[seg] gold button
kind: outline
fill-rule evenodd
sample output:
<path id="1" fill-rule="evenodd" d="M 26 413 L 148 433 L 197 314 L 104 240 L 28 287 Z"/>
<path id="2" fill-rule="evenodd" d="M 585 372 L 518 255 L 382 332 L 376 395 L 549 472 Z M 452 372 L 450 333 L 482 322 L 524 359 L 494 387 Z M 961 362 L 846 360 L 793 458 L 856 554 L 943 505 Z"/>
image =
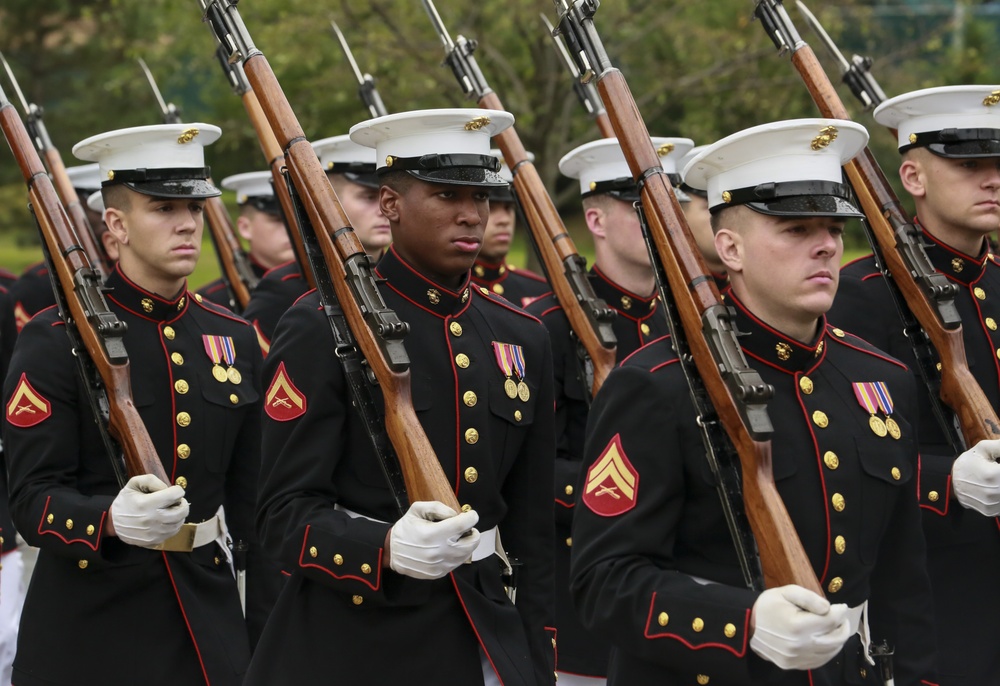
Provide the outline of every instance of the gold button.
<path id="1" fill-rule="evenodd" d="M 174 387 L 177 393 L 182 394 L 188 393 L 189 389 L 189 383 L 182 379 L 178 379 L 174 384 Z"/>
<path id="2" fill-rule="evenodd" d="M 479 439 L 479 433 L 475 428 L 471 428 L 465 431 L 465 439 L 468 444 L 473 444 L 477 443 Z"/>
<path id="3" fill-rule="evenodd" d="M 340 554 L 335 554 L 333 557 L 333 561 L 335 565 L 342 565 L 344 561 L 343 556 Z M 315 551 L 315 548 L 311 549 Z"/>
<path id="4" fill-rule="evenodd" d="M 649 335 L 651 330 L 648 324 L 643 323 L 640 327 L 641 332 L 644 336 L 648 336 Z"/>
<path id="5" fill-rule="evenodd" d="M 354 595 L 353 594 L 352 599 L 353 604 L 357 605 L 361 605 L 363 602 L 363 597 L 360 595 Z"/>
<path id="6" fill-rule="evenodd" d="M 489 295 L 489 290 L 484 287 L 480 287 L 479 289 L 481 293 L 485 295 Z"/>
<path id="7" fill-rule="evenodd" d="M 217 567 L 218 566 L 221 564 L 221 559 L 219 556 L 215 556 L 214 559 L 214 563 Z"/>
<path id="8" fill-rule="evenodd" d="M 182 427 L 186 427 L 190 425 L 191 421 L 191 417 L 189 413 L 185 412 L 179 412 L 176 417 L 177 424 Z"/>
<path id="9" fill-rule="evenodd" d="M 552 647 L 555 648 L 556 646 L 556 640 L 554 637 L 552 640 L 551 638 Z"/>
<path id="10" fill-rule="evenodd" d="M 52 524 L 54 521 L 54 516 L 53 514 L 49 514 L 46 519 L 47 524 Z"/>
<path id="11" fill-rule="evenodd" d="M 506 273 L 507 270 L 505 266 L 503 265 L 501 265 L 498 270 L 501 275 L 505 273 Z"/>
<path id="12" fill-rule="evenodd" d="M 841 590 L 843 586 L 843 582 L 842 578 L 838 577 L 834 577 L 830 582 L 828 586 L 828 590 L 832 593 L 836 593 Z"/>
<path id="13" fill-rule="evenodd" d="M 169 340 L 173 340 L 175 337 L 175 330 L 169 326 L 165 326 L 163 330 L 163 336 Z"/>
<path id="14" fill-rule="evenodd" d="M 901 472 L 898 467 L 893 467 L 891 471 L 892 478 L 897 481 L 900 480 L 901 476 Z"/>
<path id="15" fill-rule="evenodd" d="M 184 357 L 179 353 L 175 352 L 171 354 L 171 360 L 176 364 L 180 366 L 184 364 Z"/>
<path id="16" fill-rule="evenodd" d="M 141 298 L 141 306 L 144 312 L 148 313 L 152 312 L 154 308 L 154 304 L 152 300 L 148 298 Z"/>
<path id="17" fill-rule="evenodd" d="M 564 491 L 566 495 L 572 495 L 574 491 L 573 486 L 571 485 L 566 485 Z"/>
<path id="18" fill-rule="evenodd" d="M 565 539 L 565 543 L 567 547 L 571 547 L 572 545 L 572 537 L 569 537 Z"/>
<path id="19" fill-rule="evenodd" d="M 976 287 L 974 290 L 974 294 L 977 299 L 982 300 L 986 300 L 986 292 L 980 287 Z"/>
<path id="20" fill-rule="evenodd" d="M 176 451 L 177 456 L 181 459 L 186 459 L 190 456 L 191 452 L 190 447 L 186 444 L 178 444 Z"/>
<path id="21" fill-rule="evenodd" d="M 697 682 L 700 686 L 704 686 L 710 683 L 710 678 L 706 675 L 702 674 L 698 674 L 696 677 Z"/>
<path id="22" fill-rule="evenodd" d="M 735 625 L 731 623 L 727 623 L 724 628 L 724 635 L 728 638 L 733 638 L 736 634 L 736 629 Z"/>
<path id="23" fill-rule="evenodd" d="M 467 512 L 471 511 L 472 508 L 470 504 L 464 504 L 460 507 L 462 512 Z"/>
<path id="24" fill-rule="evenodd" d="M 836 493 L 832 496 L 831 500 L 833 507 L 837 512 L 841 512 L 845 509 L 846 505 L 844 495 Z"/>
<path id="25" fill-rule="evenodd" d="M 630 310 L 632 306 L 632 299 L 627 296 L 622 296 L 620 301 L 622 308 L 626 310 Z"/>
<path id="26" fill-rule="evenodd" d="M 701 632 L 704 628 L 704 621 L 700 618 L 695 618 L 692 623 L 692 630 L 696 632 L 696 633 Z"/>
<path id="27" fill-rule="evenodd" d="M 845 333 L 842 329 L 836 328 L 835 327 L 832 331 L 835 336 L 839 338 L 841 338 L 845 337 Z"/>
<path id="28" fill-rule="evenodd" d="M 465 353 L 461 353 L 455 356 L 456 365 L 461 368 L 468 368 L 470 364 L 470 359 Z"/>
<path id="29" fill-rule="evenodd" d="M 318 549 L 314 546 L 309 548 L 309 552 L 310 556 L 314 558 L 318 557 Z"/>
<path id="30" fill-rule="evenodd" d="M 478 479 L 478 471 L 474 467 L 470 467 L 465 470 L 464 475 L 466 482 L 471 484 L 476 482 Z"/>
<path id="31" fill-rule="evenodd" d="M 660 612 L 657 618 L 657 621 L 660 626 L 666 626 L 669 621 L 669 615 L 665 612 Z"/>
<path id="32" fill-rule="evenodd" d="M 187 479 L 183 476 L 178 476 L 176 480 L 175 479 L 175 484 L 182 488 L 186 489 L 188 485 Z"/>
<path id="33" fill-rule="evenodd" d="M 936 370 L 939 372 L 943 371 L 942 370 L 942 365 L 939 361 L 937 364 L 936 362 Z"/>
<path id="34" fill-rule="evenodd" d="M 515 410 L 514 415 L 515 420 L 519 422 L 521 420 L 523 416 L 520 410 Z"/>
<path id="35" fill-rule="evenodd" d="M 372 569 L 370 565 L 366 563 L 361 565 L 361 569 L 362 573 L 367 575 L 371 573 Z"/>
<path id="36" fill-rule="evenodd" d="M 65 523 L 67 530 L 72 530 L 74 525 L 74 523 L 72 519 L 67 519 Z"/>
<path id="37" fill-rule="evenodd" d="M 93 535 L 95 531 L 95 527 L 92 525 L 88 525 L 86 529 L 87 536 L 88 535 Z"/>
<path id="38" fill-rule="evenodd" d="M 836 470 L 839 466 L 839 458 L 835 453 L 831 451 L 827 451 L 823 457 L 824 464 L 831 470 Z"/>
<path id="39" fill-rule="evenodd" d="M 985 320 L 986 325 L 990 330 L 995 331 L 997 330 L 997 323 L 995 319 L 991 317 L 987 317 Z"/>
<path id="40" fill-rule="evenodd" d="M 485 268 L 480 265 L 475 265 L 474 269 L 474 273 L 479 277 L 483 277 L 485 274 Z"/>
<path id="41" fill-rule="evenodd" d="M 454 321 L 449 324 L 449 329 L 452 334 L 457 337 L 462 335 L 463 329 L 459 322 Z"/>
<path id="42" fill-rule="evenodd" d="M 89 562 L 87 560 L 83 559 L 78 561 L 78 567 L 81 569 L 85 569 L 89 566 Z"/>
<path id="43" fill-rule="evenodd" d="M 829 421 L 827 415 L 823 412 L 818 410 L 813 413 L 812 418 L 814 422 L 817 426 L 821 428 L 825 428 L 829 425 Z"/>
<path id="44" fill-rule="evenodd" d="M 231 403 L 235 405 L 236 403 L 237 405 L 239 401 L 239 397 L 235 394 L 231 394 L 229 398 Z"/>
<path id="45" fill-rule="evenodd" d="M 814 389 L 813 383 L 809 377 L 804 376 L 799 379 L 799 385 L 802 392 L 807 395 L 812 393 Z"/>
<path id="46" fill-rule="evenodd" d="M 866 668 L 862 667 L 860 668 L 859 669 L 859 673 L 862 679 L 865 679 L 867 676 L 867 672 Z"/>
<path id="47" fill-rule="evenodd" d="M 505 289 L 502 285 L 498 283 L 499 284 L 494 284 L 492 287 L 493 292 L 499 295 L 503 294 Z"/>
<path id="48" fill-rule="evenodd" d="M 928 499 L 932 502 L 937 502 L 939 498 L 939 493 L 936 491 L 931 490 L 928 494 Z"/>
<path id="49" fill-rule="evenodd" d="M 469 407 L 474 407 L 477 403 L 477 395 L 472 391 L 466 391 L 463 396 L 463 402 Z"/>
<path id="50" fill-rule="evenodd" d="M 846 539 L 842 536 L 838 535 L 835 539 L 835 551 L 839 554 L 843 554 L 846 550 Z"/>

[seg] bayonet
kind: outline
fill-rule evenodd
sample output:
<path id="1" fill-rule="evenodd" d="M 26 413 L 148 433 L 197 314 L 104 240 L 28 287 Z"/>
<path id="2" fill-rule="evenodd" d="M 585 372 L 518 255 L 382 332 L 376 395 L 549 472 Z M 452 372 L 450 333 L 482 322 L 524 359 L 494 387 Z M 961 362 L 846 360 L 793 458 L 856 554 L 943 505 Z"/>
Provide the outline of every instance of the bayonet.
<path id="1" fill-rule="evenodd" d="M 0 60 L 25 113 L 26 119 L 25 124 L 39 151 L 43 152 L 53 147 L 52 143 L 43 120 L 44 113 L 42 108 L 34 103 L 28 102 L 9 64 L 1 52 Z"/>
<path id="2" fill-rule="evenodd" d="M 144 73 L 158 103 L 163 116 L 164 123 L 170 124 L 181 123 L 180 113 L 174 104 L 165 102 L 154 78 L 151 72 L 145 62 L 142 58 L 138 58 L 138 62 Z"/>
<path id="3" fill-rule="evenodd" d="M 370 74 L 361 72 L 348 43 L 335 21 L 331 20 L 331 26 L 359 84 L 359 96 L 363 103 L 367 107 L 373 118 L 388 114 L 375 85 L 374 79 Z"/>
<path id="4" fill-rule="evenodd" d="M 873 62 L 870 57 L 854 54 L 849 62 L 815 16 L 801 0 L 796 0 L 797 7 L 804 18 L 839 65 L 842 75 L 843 82 L 848 86 L 852 93 L 862 104 L 866 111 L 872 110 L 886 99 L 885 93 L 872 75 L 870 70 Z"/>
<path id="5" fill-rule="evenodd" d="M 423 5 L 444 47 L 446 55 L 445 62 L 452 70 L 459 82 L 466 96 L 477 100 L 481 100 L 492 91 L 488 85 L 475 60 L 473 54 L 478 45 L 477 41 L 464 39 L 460 34 L 455 42 L 451 38 L 432 0 L 422 0 Z"/>
<path id="6" fill-rule="evenodd" d="M 592 82 L 584 83 L 581 78 L 581 73 L 566 47 L 563 37 L 544 14 L 540 16 L 558 52 L 572 77 L 573 89 L 584 108 L 596 122 L 604 137 L 614 137 L 615 135 L 603 103 L 595 86 Z"/>

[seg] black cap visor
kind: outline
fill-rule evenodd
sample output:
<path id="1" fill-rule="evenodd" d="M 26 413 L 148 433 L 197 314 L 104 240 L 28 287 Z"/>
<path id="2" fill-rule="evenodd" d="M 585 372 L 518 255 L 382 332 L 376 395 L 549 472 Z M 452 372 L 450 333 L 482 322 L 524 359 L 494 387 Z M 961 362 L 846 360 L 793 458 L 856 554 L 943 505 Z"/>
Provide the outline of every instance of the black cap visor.
<path id="1" fill-rule="evenodd" d="M 352 183 L 369 188 L 378 189 L 379 185 L 379 180 L 377 175 L 374 170 L 374 165 L 372 165 L 372 171 L 369 173 L 363 173 L 347 172 L 342 174 L 345 179 Z"/>
<path id="2" fill-rule="evenodd" d="M 854 205 L 847 200 L 839 197 L 828 195 L 816 195 L 814 196 L 797 196 L 781 198 L 765 202 L 755 202 L 743 203 L 748 207 L 759 213 L 774 216 L 782 216 L 805 217 L 809 216 L 824 217 L 859 218 L 865 217 Z"/>
<path id="3" fill-rule="evenodd" d="M 221 191 L 209 182 L 210 172 L 209 167 L 196 168 L 148 169 L 114 170 L 112 178 L 102 182 L 102 187 L 123 184 L 141 194 L 155 197 L 200 199 L 221 196 Z"/>
<path id="4" fill-rule="evenodd" d="M 716 213 L 724 208 L 742 204 L 759 213 L 772 216 L 801 217 L 815 216 L 824 217 L 860 218 L 864 216 L 851 201 L 851 188 L 846 184 L 824 181 L 795 181 L 789 182 L 769 183 L 728 191 L 729 201 L 709 208 L 712 213 Z"/>
<path id="5" fill-rule="evenodd" d="M 403 169 L 416 178 L 431 183 L 450 185 L 468 185 L 495 188 L 508 187 L 508 182 L 499 175 L 500 163 L 497 158 L 487 155 L 463 154 L 428 154 L 420 157 L 402 158 L 390 157 L 391 164 L 380 168 L 377 173 L 381 174 Z"/>

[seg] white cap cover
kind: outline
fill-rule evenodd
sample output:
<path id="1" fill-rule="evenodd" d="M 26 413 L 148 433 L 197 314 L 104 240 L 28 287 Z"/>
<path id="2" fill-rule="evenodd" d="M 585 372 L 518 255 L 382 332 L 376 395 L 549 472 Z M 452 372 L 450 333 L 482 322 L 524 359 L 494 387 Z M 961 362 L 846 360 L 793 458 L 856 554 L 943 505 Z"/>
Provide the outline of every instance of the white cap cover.
<path id="1" fill-rule="evenodd" d="M 582 145 L 566 154 L 559 162 L 560 173 L 579 180 L 581 195 L 585 197 L 592 194 L 611 193 L 623 199 L 638 199 L 638 191 L 625 157 L 617 138 L 605 138 Z M 694 145 L 692 139 L 652 137 L 651 141 L 656 149 L 662 167 L 676 186 L 679 180 L 677 163 Z"/>
<path id="2" fill-rule="evenodd" d="M 874 118 L 880 124 L 897 130 L 899 150 L 904 151 L 914 147 L 926 147 L 933 153 L 943 157 L 955 158 L 1000 157 L 1000 85 L 959 85 L 924 89 L 900 95 L 885 101 L 874 110 Z"/>

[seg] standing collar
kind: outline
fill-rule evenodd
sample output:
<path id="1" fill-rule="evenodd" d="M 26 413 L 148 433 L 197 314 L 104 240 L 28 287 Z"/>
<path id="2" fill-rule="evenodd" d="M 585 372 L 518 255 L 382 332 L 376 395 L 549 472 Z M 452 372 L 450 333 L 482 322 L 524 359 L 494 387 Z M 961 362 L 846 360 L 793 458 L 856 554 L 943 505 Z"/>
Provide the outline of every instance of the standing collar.
<path id="1" fill-rule="evenodd" d="M 106 281 L 105 286 L 109 291 L 109 298 L 130 312 L 147 319 L 160 322 L 168 321 L 178 318 L 188 307 L 190 295 L 187 291 L 186 284 L 173 299 L 166 299 L 159 295 L 150 292 L 142 288 L 130 280 L 121 270 L 120 265 L 116 264 Z"/>
<path id="2" fill-rule="evenodd" d="M 957 282 L 970 285 L 980 278 L 985 267 L 991 258 L 988 242 L 984 236 L 983 246 L 978 256 L 974 257 L 967 255 L 948 246 L 933 236 L 917 220 L 917 225 L 921 230 L 927 244 L 926 252 L 935 269 Z"/>
<path id="3" fill-rule="evenodd" d="M 727 301 L 733 305 L 736 313 L 734 324 L 740 335 L 739 342 L 742 349 L 750 356 L 762 363 L 790 374 L 808 371 L 817 365 L 822 359 L 826 350 L 826 318 L 821 316 L 816 337 L 810 344 L 804 344 L 772 328 L 752 314 L 738 299 L 731 289 L 727 293 Z"/>
<path id="4" fill-rule="evenodd" d="M 389 287 L 419 307 L 440 317 L 445 317 L 459 313 L 466 307 L 470 299 L 470 276 L 466 274 L 462 285 L 457 291 L 453 291 L 421 275 L 410 265 L 402 259 L 391 246 L 379 262 L 375 271 L 377 276 L 385 279 Z"/>
<path id="5" fill-rule="evenodd" d="M 643 319 L 657 308 L 657 294 L 655 288 L 652 294 L 646 296 L 642 296 L 622 288 L 607 277 L 595 263 L 590 272 L 590 280 L 596 296 L 602 299 L 610 306 L 623 315 L 633 319 Z"/>
<path id="6" fill-rule="evenodd" d="M 472 274 L 473 283 L 480 283 L 485 285 L 489 285 L 506 277 L 509 269 L 504 258 L 498 263 L 491 263 L 483 260 L 477 259 L 473 267 Z"/>

